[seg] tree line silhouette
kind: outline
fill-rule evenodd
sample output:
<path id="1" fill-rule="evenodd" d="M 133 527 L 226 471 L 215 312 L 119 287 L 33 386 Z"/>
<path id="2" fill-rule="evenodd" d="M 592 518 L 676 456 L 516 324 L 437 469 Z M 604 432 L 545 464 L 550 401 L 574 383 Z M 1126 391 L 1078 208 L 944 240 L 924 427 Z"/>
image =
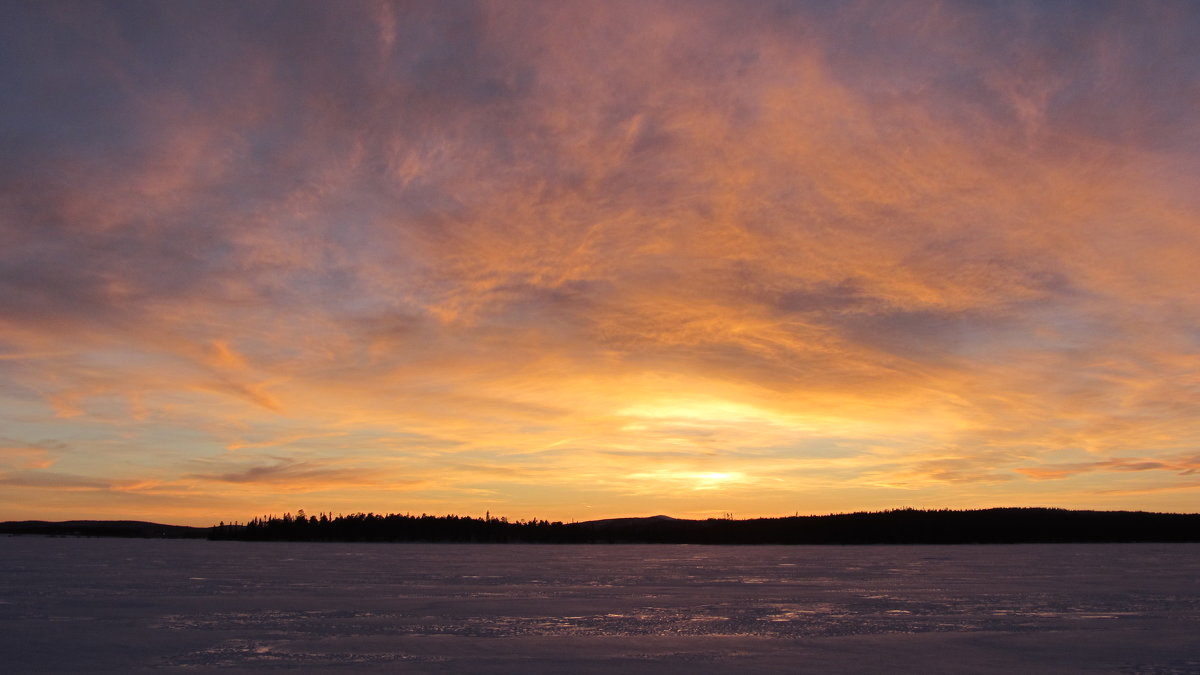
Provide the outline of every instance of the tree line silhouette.
<path id="1" fill-rule="evenodd" d="M 221 524 L 213 528 L 209 538 L 266 541 L 341 541 L 364 542 L 533 542 L 544 543 L 578 541 L 584 539 L 571 537 L 572 525 L 544 520 L 510 521 L 505 517 L 494 518 L 489 515 L 484 518 L 449 515 L 440 516 L 428 515 L 358 513 L 334 516 L 322 513 L 318 516 L 307 516 L 302 509 L 298 514 L 258 517 L 244 524 Z"/>
<path id="2" fill-rule="evenodd" d="M 1117 511 L 1081 511 L 1041 508 L 997 508 L 964 511 L 907 509 L 812 516 L 734 520 L 731 515 L 703 520 L 684 520 L 662 516 L 565 523 L 545 520 L 510 520 L 487 513 L 484 517 L 361 513 L 346 515 L 291 513 L 258 517 L 246 523 L 224 523 L 208 528 L 166 525 L 137 521 L 13 521 L 0 523 L 0 533 L 66 536 L 154 538 L 204 538 L 220 540 L 281 541 L 542 543 L 781 544 L 927 544 L 1098 542 L 1200 542 L 1200 515 Z"/>
<path id="3" fill-rule="evenodd" d="M 719 518 L 689 520 L 664 517 L 630 518 L 570 523 L 485 517 L 365 513 L 309 516 L 304 513 L 262 516 L 244 524 L 223 524 L 210 528 L 210 539 L 280 541 L 540 543 L 777 544 L 919 544 L 1105 542 L 1200 542 L 1200 515 L 1118 511 L 1085 511 L 1043 508 L 996 508 L 979 510 L 924 510 L 908 509 L 828 515 L 745 519 Z"/>

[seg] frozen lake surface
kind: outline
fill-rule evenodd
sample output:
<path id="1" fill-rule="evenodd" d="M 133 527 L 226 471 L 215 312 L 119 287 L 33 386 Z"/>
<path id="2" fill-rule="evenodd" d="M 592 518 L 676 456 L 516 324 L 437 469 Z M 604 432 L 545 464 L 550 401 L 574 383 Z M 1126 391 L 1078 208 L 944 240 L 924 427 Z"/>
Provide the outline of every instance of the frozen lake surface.
<path id="1" fill-rule="evenodd" d="M 797 547 L 729 547 L 630 545 L 318 544 L 8 537 L 0 539 L 0 672 L 252 671 L 465 673 L 712 672 L 1116 673 L 1147 674 L 1200 673 L 1200 544 Z"/>

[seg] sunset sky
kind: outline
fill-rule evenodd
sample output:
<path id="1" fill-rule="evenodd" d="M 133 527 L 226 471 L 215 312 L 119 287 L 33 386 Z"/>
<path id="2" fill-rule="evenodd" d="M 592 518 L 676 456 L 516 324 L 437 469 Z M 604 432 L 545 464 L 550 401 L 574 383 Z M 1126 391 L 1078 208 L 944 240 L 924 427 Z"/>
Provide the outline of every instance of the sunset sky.
<path id="1" fill-rule="evenodd" d="M 286 511 L 450 513 L 567 520 L 639 515 L 752 517 L 903 507 L 1049 506 L 1198 512 L 1200 497 L 1200 5 L 1192 2 L 314 2 L 11 2 L 0 3 L 0 519 L 127 518 L 200 525 Z"/>

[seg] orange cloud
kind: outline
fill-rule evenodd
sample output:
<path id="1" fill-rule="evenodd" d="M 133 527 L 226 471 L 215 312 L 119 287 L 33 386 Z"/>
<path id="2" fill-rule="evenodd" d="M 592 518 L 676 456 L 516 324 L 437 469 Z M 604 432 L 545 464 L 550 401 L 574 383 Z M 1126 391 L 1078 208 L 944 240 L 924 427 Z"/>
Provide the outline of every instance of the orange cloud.
<path id="1" fill-rule="evenodd" d="M 360 6 L 332 15 L 317 7 L 267 23 L 236 7 L 199 16 L 183 7 L 162 12 L 153 42 L 125 8 L 99 6 L 72 18 L 30 7 L 4 31 L 18 77 L 0 132 L 16 140 L 0 173 L 0 421 L 16 449 L 50 438 L 86 451 L 41 456 L 13 454 L 4 471 L 25 490 L 95 484 L 96 500 L 150 500 L 197 515 L 192 496 L 243 509 L 280 491 L 369 511 L 396 485 L 415 508 L 519 507 L 525 517 L 599 515 L 669 504 L 681 512 L 754 514 L 890 506 L 918 495 L 930 505 L 1108 504 L 1135 489 L 1184 486 L 1200 428 L 1194 261 L 1200 252 L 1193 103 L 1195 13 L 1172 6 L 1096 6 L 1076 16 L 1055 7 L 696 5 L 621 3 L 601 5 Z M 1177 509 L 1197 509 L 1197 491 L 1178 487 Z M 1158 64 L 1183 64 L 1165 78 Z"/>

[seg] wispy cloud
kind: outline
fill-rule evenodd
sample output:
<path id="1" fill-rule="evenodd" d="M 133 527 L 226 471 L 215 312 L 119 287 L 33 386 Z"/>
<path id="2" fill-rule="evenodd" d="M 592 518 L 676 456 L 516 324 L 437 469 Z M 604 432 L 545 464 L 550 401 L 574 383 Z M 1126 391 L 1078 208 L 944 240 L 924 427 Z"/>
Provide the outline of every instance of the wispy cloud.
<path id="1" fill-rule="evenodd" d="M 1124 472 L 1166 471 L 1182 475 L 1192 475 L 1200 471 L 1200 456 L 1188 456 L 1161 460 L 1138 458 L 1119 458 L 1093 462 L 1050 464 L 1017 468 L 1017 472 L 1038 480 L 1061 479 L 1084 473 L 1101 471 Z"/>
<path id="2" fill-rule="evenodd" d="M 1195 258 L 1200 252 L 1196 99 L 1199 11 L 1184 3 L 822 5 L 818 3 L 363 3 L 340 8 L 305 2 L 216 7 L 20 4 L 0 9 L 0 84 L 8 93 L 0 122 L 0 420 L 15 449 L 45 437 L 71 439 L 70 456 L 10 453 L 6 471 L 59 471 L 97 481 L 119 463 L 145 479 L 227 499 L 256 484 L 283 491 L 319 490 L 332 503 L 374 498 L 372 472 L 389 460 L 420 465 L 412 499 L 451 508 L 520 503 L 525 515 L 577 515 L 564 489 L 586 486 L 593 511 L 645 504 L 630 497 L 737 501 L 741 513 L 891 505 L 898 489 L 959 505 L 1044 499 L 1047 484 L 1078 505 L 1134 476 L 1179 486 L 1200 433 L 1200 307 L 1194 301 Z M 1177 508 L 1200 509 L 1196 491 L 1175 493 Z M 198 471 L 194 462 L 226 460 L 233 449 L 240 462 Z"/>
<path id="3" fill-rule="evenodd" d="M 242 465 L 227 471 L 215 473 L 196 473 L 185 475 L 184 479 L 224 483 L 241 484 L 300 492 L 343 489 L 359 487 L 385 487 L 389 489 L 409 488 L 428 482 L 418 479 L 396 477 L 375 467 L 363 467 L 347 466 L 345 462 L 312 460 L 300 461 L 280 457 L 271 463 Z"/>

